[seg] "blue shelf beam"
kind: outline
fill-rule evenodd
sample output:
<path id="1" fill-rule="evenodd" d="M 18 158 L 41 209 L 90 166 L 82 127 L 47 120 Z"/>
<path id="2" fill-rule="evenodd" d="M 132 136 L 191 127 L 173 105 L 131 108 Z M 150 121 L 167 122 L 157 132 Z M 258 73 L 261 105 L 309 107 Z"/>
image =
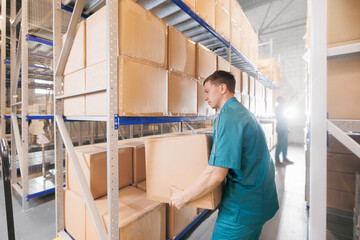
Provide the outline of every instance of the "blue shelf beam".
<path id="1" fill-rule="evenodd" d="M 72 13 L 73 13 L 73 9 L 64 5 L 65 4 L 61 4 L 61 9 L 67 12 Z M 83 15 L 82 13 L 81 18 L 86 19 L 88 16 L 84 14 Z"/>
<path id="2" fill-rule="evenodd" d="M 183 230 L 174 240 L 179 240 L 190 230 L 211 210 L 204 210 L 198 217 Z"/>
<path id="3" fill-rule="evenodd" d="M 196 117 L 119 117 L 119 125 L 127 125 L 148 124 L 165 123 L 186 122 L 192 122 L 201 121 L 214 120 L 216 116 L 204 117 L 194 116 Z"/>
<path id="4" fill-rule="evenodd" d="M 26 35 L 26 41 L 31 41 L 43 44 L 50 46 L 53 46 L 53 43 L 50 41 L 35 37 L 28 35 Z"/>

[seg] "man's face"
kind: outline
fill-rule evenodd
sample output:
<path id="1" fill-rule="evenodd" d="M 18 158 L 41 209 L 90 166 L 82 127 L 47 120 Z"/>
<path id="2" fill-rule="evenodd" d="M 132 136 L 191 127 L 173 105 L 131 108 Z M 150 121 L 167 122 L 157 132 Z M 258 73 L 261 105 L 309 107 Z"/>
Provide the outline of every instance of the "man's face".
<path id="1" fill-rule="evenodd" d="M 220 102 L 222 96 L 222 92 L 221 89 L 222 89 L 221 85 L 212 84 L 210 81 L 207 81 L 204 86 L 205 96 L 205 100 L 211 107 L 213 109 L 219 108 Z"/>

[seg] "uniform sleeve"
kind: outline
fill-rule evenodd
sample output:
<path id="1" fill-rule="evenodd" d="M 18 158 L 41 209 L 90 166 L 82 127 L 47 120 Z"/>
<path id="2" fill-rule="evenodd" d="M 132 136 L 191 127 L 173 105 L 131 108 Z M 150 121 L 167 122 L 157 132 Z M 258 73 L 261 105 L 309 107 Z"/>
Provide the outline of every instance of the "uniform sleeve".
<path id="1" fill-rule="evenodd" d="M 241 166 L 242 141 L 243 137 L 243 130 L 242 126 L 233 121 L 225 115 L 218 118 L 219 124 L 218 122 L 217 132 L 214 131 L 214 140 L 210 158 L 209 161 L 209 165 L 227 168 L 238 170 L 240 170 Z M 215 138 L 217 134 L 217 139 Z"/>

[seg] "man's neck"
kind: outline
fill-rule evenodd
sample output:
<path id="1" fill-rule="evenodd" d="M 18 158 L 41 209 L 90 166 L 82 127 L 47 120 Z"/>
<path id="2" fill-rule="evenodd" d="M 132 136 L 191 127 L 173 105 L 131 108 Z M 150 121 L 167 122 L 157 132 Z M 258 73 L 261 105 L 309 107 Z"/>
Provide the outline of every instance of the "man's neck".
<path id="1" fill-rule="evenodd" d="M 226 102 L 231 98 L 234 97 L 234 94 L 227 94 L 225 95 L 224 95 L 220 103 L 219 110 L 221 110 Z"/>

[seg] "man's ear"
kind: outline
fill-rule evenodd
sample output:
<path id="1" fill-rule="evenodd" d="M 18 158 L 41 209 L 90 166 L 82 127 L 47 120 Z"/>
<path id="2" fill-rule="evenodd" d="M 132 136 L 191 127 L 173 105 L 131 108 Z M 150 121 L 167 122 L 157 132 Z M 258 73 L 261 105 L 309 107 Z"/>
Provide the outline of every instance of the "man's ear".
<path id="1" fill-rule="evenodd" d="M 226 84 L 222 83 L 223 84 L 220 84 L 219 88 L 220 86 L 220 91 L 223 95 L 224 94 L 227 92 L 227 88 Z"/>

